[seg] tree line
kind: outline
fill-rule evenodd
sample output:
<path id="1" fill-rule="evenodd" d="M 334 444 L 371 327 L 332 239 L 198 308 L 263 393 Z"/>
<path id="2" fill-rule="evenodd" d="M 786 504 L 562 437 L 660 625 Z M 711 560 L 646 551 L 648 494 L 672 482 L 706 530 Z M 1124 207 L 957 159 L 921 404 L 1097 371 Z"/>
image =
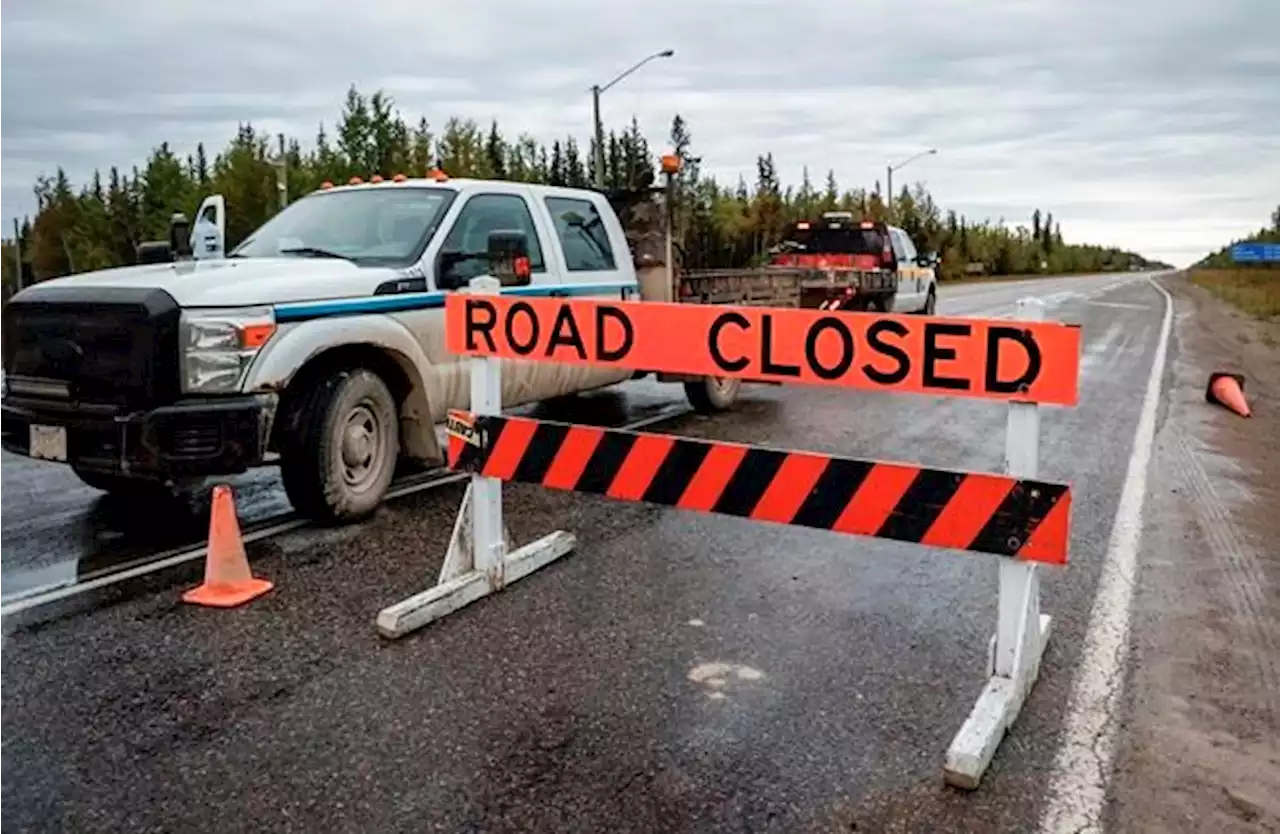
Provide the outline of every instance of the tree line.
<path id="1" fill-rule="evenodd" d="M 450 117 L 437 131 L 424 117 L 411 124 L 382 90 L 367 95 L 352 86 L 332 131 L 322 123 L 306 151 L 298 137 L 271 137 L 244 123 L 226 146 L 211 159 L 203 143 L 183 157 L 166 141 L 154 149 L 142 168 L 96 170 L 88 182 L 76 187 L 61 168 L 35 182 L 36 213 L 23 219 L 16 233 L 22 264 L 22 285 L 68 274 L 134 263 L 139 242 L 166 238 L 171 214 L 181 211 L 191 217 L 203 196 L 221 192 L 227 201 L 227 244 L 230 249 L 279 209 L 278 170 L 283 162 L 287 200 L 294 200 L 329 182 L 341 184 L 356 176 L 421 175 L 435 167 L 452 176 L 492 178 L 588 188 L 594 180 L 594 141 L 581 145 L 572 135 L 544 144 L 526 133 L 510 137 L 492 121 L 487 130 L 472 120 Z M 811 181 L 807 168 L 798 186 L 781 183 L 771 152 L 758 156 L 754 182 L 722 183 L 702 173 L 689 125 L 677 114 L 666 143 L 684 162 L 676 181 L 675 234 L 682 265 L 688 268 L 739 267 L 763 263 L 791 223 L 836 209 L 897 224 L 910 233 L 920 249 L 941 255 L 944 280 L 975 272 L 991 275 L 1088 272 L 1148 265 L 1140 255 L 1115 248 L 1066 242 L 1051 213 L 1035 210 L 1027 225 L 971 219 L 938 206 L 921 183 L 903 187 L 888 209 L 880 185 L 842 189 L 830 170 L 820 186 Z M 604 145 L 605 188 L 622 189 L 654 178 L 658 157 L 634 120 L 624 130 L 608 132 Z M 12 239 L 5 241 L 3 256 L 5 297 L 11 294 L 19 279 Z"/>

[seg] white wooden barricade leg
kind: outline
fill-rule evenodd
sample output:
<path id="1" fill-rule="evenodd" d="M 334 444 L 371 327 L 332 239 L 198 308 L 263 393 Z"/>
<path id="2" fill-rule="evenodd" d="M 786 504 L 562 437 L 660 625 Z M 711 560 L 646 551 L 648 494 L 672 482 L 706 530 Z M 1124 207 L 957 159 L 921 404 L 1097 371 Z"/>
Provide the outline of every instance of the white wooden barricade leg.
<path id="1" fill-rule="evenodd" d="M 947 752 L 944 770 L 946 782 L 958 788 L 976 789 L 1006 731 L 1016 718 L 1028 693 L 1038 676 L 1041 659 L 1050 634 L 1051 618 L 1039 611 L 1039 579 L 1036 564 L 1001 558 L 999 565 L 998 614 L 997 630 L 988 647 L 988 682 L 963 726 L 953 740 Z M 1035 402 L 1011 402 L 1009 406 L 1006 441 L 1006 472 L 1017 477 L 1034 478 L 1038 477 L 1039 409 Z M 1033 298 L 1018 301 L 1016 318 L 1033 321 L 1044 320 L 1044 302 Z"/>
<path id="2" fill-rule="evenodd" d="M 510 584 L 573 550 L 577 539 L 567 531 L 557 531 L 507 554 L 509 538 L 503 519 L 502 481 L 472 474 L 457 516 L 445 560 L 436 585 L 382 610 L 376 620 L 377 630 L 384 637 L 393 639 L 401 637 Z M 462 360 L 470 363 L 471 411 L 478 416 L 497 416 L 501 414 L 501 360 L 497 358 L 473 357 Z M 478 294 L 498 294 L 501 283 L 495 278 L 485 276 L 471 280 L 469 290 Z"/>

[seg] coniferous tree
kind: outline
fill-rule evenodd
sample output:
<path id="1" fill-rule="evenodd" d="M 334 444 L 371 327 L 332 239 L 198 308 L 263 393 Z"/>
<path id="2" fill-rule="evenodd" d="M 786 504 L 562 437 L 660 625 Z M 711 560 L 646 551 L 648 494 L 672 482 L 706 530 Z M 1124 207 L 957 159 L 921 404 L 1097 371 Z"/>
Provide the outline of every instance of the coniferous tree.
<path id="1" fill-rule="evenodd" d="M 220 192 L 227 200 L 228 246 L 235 244 L 279 209 L 273 160 L 278 142 L 244 123 L 221 151 L 211 158 L 205 144 L 179 149 L 161 141 L 140 168 L 108 167 L 89 176 L 77 192 L 62 169 L 36 182 L 36 212 L 19 227 L 23 259 L 36 281 L 87 269 L 133 263 L 138 242 L 164 237 L 173 212 L 191 213 L 206 194 Z M 424 117 L 408 123 L 382 91 L 366 95 L 352 85 L 331 128 L 322 124 L 306 147 L 297 137 L 285 137 L 289 200 L 303 196 L 327 181 L 341 185 L 351 176 L 423 175 L 437 164 L 453 177 L 473 176 L 588 186 L 593 173 L 593 144 L 568 135 L 547 145 L 524 133 L 506 142 L 496 119 L 484 131 L 471 120 L 450 117 L 437 137 Z M 885 217 L 881 183 L 841 191 L 831 170 L 820 194 L 813 188 L 806 166 L 796 186 L 782 184 L 771 152 L 757 157 L 753 188 L 743 177 L 724 185 L 702 174 L 702 157 L 693 153 L 693 133 L 682 115 L 671 121 L 667 146 L 682 160 L 675 186 L 674 233 L 681 263 L 687 268 L 738 267 L 761 262 L 792 221 L 839 208 L 879 220 Z M 1035 269 L 1044 257 L 1053 272 L 1091 271 L 1143 262 L 1136 255 L 1105 247 L 1066 244 L 1052 214 L 1035 209 L 1030 228 L 1009 229 L 1001 223 L 975 222 L 939 208 L 927 190 L 914 183 L 897 195 L 896 217 L 922 250 L 942 252 L 944 278 L 961 274 L 970 261 L 998 271 Z M 638 189 L 654 178 L 656 157 L 634 118 L 623 130 L 606 134 L 606 187 Z M 17 270 L 7 263 L 5 293 L 17 285 Z"/>

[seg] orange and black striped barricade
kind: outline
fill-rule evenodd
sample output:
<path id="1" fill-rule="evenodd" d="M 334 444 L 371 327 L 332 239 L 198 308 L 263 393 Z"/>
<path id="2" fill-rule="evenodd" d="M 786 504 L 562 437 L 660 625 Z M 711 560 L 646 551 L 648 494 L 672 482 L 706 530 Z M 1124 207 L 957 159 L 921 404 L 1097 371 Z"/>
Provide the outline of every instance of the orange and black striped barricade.
<path id="1" fill-rule="evenodd" d="M 511 481 L 632 501 L 1000 556 L 997 622 L 988 651 L 988 684 L 947 752 L 944 773 L 949 784 L 974 789 L 1036 679 L 1052 621 L 1039 610 L 1038 564 L 1065 565 L 1068 557 L 1071 487 L 1038 479 L 1039 404 L 1075 405 L 1078 397 L 1079 328 L 1043 321 L 1043 302 L 1021 300 L 1016 320 L 961 319 L 804 310 L 503 297 L 494 278 L 474 279 L 469 292 L 449 297 L 446 307 L 447 346 L 470 359 L 471 409 L 450 411 L 447 425 L 449 466 L 472 473 L 437 586 L 381 611 L 377 629 L 388 638 L 399 637 L 497 590 L 574 549 L 574 535 L 560 530 L 509 553 L 502 517 L 501 482 Z M 1008 403 L 1005 473 L 976 473 L 505 416 L 500 413 L 500 362 L 511 359 L 622 367 L 640 370 L 990 399 Z"/>

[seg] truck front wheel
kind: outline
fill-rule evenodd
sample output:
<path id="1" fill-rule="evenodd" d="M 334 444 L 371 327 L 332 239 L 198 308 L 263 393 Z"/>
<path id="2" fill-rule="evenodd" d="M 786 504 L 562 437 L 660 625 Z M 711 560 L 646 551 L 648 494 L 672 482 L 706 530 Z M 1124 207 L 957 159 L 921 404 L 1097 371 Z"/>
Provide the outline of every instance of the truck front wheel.
<path id="1" fill-rule="evenodd" d="M 894 306 L 894 297 L 891 295 L 879 295 L 868 298 L 866 310 L 881 313 L 892 313 Z"/>
<path id="2" fill-rule="evenodd" d="M 684 387 L 687 398 L 696 412 L 703 414 L 707 414 L 725 411 L 732 407 L 741 389 L 741 380 L 736 378 L 708 377 L 695 381 L 685 382 Z"/>
<path id="3" fill-rule="evenodd" d="M 346 523 L 371 515 L 381 503 L 394 476 L 399 450 L 397 406 L 385 382 L 369 369 L 357 368 L 332 371 L 313 380 L 308 391 L 303 391 L 281 439 L 281 471 L 286 493 L 296 510 L 316 520 L 329 523 Z"/>
<path id="4" fill-rule="evenodd" d="M 932 316 L 936 314 L 936 290 L 934 287 L 930 287 L 925 305 L 921 312 L 923 315 Z"/>

